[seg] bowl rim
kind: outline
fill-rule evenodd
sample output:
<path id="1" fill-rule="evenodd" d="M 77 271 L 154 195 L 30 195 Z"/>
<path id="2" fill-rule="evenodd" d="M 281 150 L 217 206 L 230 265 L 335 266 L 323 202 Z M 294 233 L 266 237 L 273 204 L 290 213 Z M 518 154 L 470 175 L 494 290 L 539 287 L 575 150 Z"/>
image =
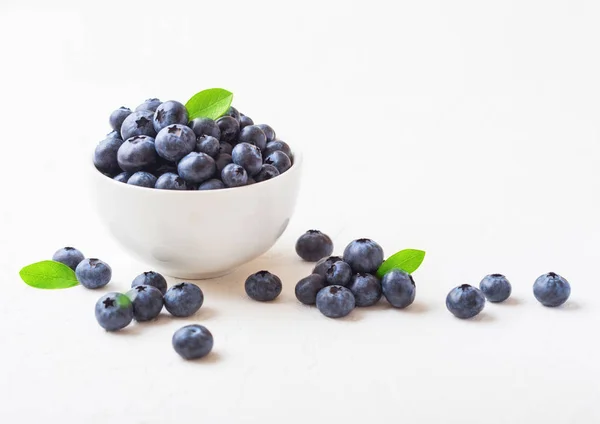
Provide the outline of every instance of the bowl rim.
<path id="1" fill-rule="evenodd" d="M 227 187 L 222 189 L 208 190 L 171 190 L 137 186 L 117 181 L 101 172 L 94 166 L 93 159 L 93 152 L 91 158 L 88 162 L 88 168 L 95 177 L 113 184 L 117 187 L 134 190 L 142 190 L 146 192 L 156 192 L 174 196 L 192 196 L 188 193 L 199 193 L 195 196 L 210 195 L 215 195 L 218 193 L 228 194 L 234 192 L 240 192 L 243 190 L 256 190 L 256 187 L 264 187 L 268 184 L 275 184 L 278 180 L 281 184 L 287 179 L 291 178 L 301 170 L 303 161 L 303 155 L 300 149 L 294 148 L 292 152 L 293 160 L 292 166 L 285 172 L 274 178 L 264 181 L 249 185 L 234 187 Z"/>

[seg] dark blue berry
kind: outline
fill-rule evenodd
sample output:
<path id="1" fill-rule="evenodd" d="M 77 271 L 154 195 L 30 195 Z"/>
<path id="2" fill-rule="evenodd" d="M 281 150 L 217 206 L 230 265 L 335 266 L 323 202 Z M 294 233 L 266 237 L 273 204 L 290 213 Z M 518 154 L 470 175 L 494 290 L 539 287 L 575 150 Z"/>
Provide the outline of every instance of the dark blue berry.
<path id="1" fill-rule="evenodd" d="M 192 324 L 183 327 L 176 331 L 172 338 L 172 344 L 175 351 L 182 357 L 187 360 L 202 358 L 208 354 L 212 350 L 214 343 L 213 336 L 207 328 L 201 325 L 196 324 Z"/>
<path id="2" fill-rule="evenodd" d="M 115 131 L 119 132 L 124 120 L 133 112 L 128 108 L 124 107 L 120 107 L 111 113 L 109 119 L 109 123 L 111 127 Z"/>
<path id="3" fill-rule="evenodd" d="M 415 298 L 416 292 L 416 287 L 413 279 L 411 275 L 402 270 L 394 269 L 385 274 L 381 282 L 383 294 L 391 305 L 397 308 L 404 308 L 412 304 Z"/>
<path id="4" fill-rule="evenodd" d="M 316 305 L 320 312 L 324 315 L 331 318 L 339 318 L 348 315 L 355 307 L 355 298 L 351 291 L 343 286 L 334 285 L 323 288 L 319 291 L 316 298 Z"/>
<path id="5" fill-rule="evenodd" d="M 119 149 L 123 142 L 120 138 L 107 138 L 99 143 L 95 150 L 93 161 L 96 168 L 101 172 L 108 175 L 115 175 L 121 171 L 117 159 L 117 154 Z"/>
<path id="6" fill-rule="evenodd" d="M 127 326 L 133 320 L 133 305 L 129 298 L 121 293 L 111 292 L 101 297 L 97 302 L 95 306 L 95 316 L 100 326 L 109 331 L 117 331 Z"/>
<path id="7" fill-rule="evenodd" d="M 240 118 L 240 114 L 238 110 L 235 107 L 231 106 L 225 114 L 227 116 L 229 116 L 233 118 L 239 122 Z"/>
<path id="8" fill-rule="evenodd" d="M 501 302 L 507 299 L 510 295 L 512 290 L 511 285 L 507 278 L 503 275 L 499 274 L 491 274 L 483 278 L 480 283 L 479 287 L 489 302 Z"/>
<path id="9" fill-rule="evenodd" d="M 152 271 L 147 271 L 149 272 L 144 272 L 136 277 L 132 282 L 131 287 L 133 288 L 139 285 L 148 285 L 152 286 L 156 288 L 164 295 L 167 290 L 167 282 L 165 278 L 159 273 Z"/>
<path id="10" fill-rule="evenodd" d="M 278 297 L 282 290 L 282 284 L 280 279 L 275 275 L 267 271 L 260 271 L 249 276 L 245 282 L 245 290 L 248 296 L 253 299 L 259 301 L 271 301 Z"/>
<path id="11" fill-rule="evenodd" d="M 232 153 L 232 158 L 234 163 L 241 166 L 245 169 L 249 176 L 254 176 L 260 171 L 263 163 L 260 149 L 256 146 L 245 142 L 241 142 L 234 147 Z"/>
<path id="12" fill-rule="evenodd" d="M 383 251 L 380 245 L 369 239 L 363 239 L 365 238 L 353 241 L 345 248 L 343 256 L 344 261 L 350 265 L 355 273 L 363 272 L 375 274 L 378 269 L 383 262 Z"/>
<path id="13" fill-rule="evenodd" d="M 466 319 L 471 318 L 477 315 L 484 309 L 485 303 L 485 297 L 480 290 L 467 284 L 464 284 L 451 290 L 447 296 L 446 301 L 447 309 L 455 316 L 462 319 Z"/>
<path id="14" fill-rule="evenodd" d="M 315 262 L 323 258 L 331 255 L 333 251 L 333 243 L 330 237 L 318 230 L 309 230 L 300 236 L 296 243 L 295 248 L 298 255 L 303 259 L 310 262 Z"/>
<path id="15" fill-rule="evenodd" d="M 240 130 L 244 129 L 243 128 L 254 124 L 253 120 L 250 117 L 240 114 L 239 124 L 240 126 Z"/>
<path id="16" fill-rule="evenodd" d="M 316 297 L 318 292 L 325 287 L 325 278 L 318 274 L 312 274 L 302 279 L 296 284 L 295 291 L 296 298 L 302 303 L 308 305 L 314 305 L 316 302 Z"/>
<path id="17" fill-rule="evenodd" d="M 223 116 L 216 121 L 216 125 L 217 124 L 221 133 L 220 140 L 222 142 L 228 142 L 236 140 L 239 133 L 239 124 L 237 120 L 230 116 Z"/>
<path id="18" fill-rule="evenodd" d="M 113 178 L 116 181 L 124 183 L 127 183 L 128 179 L 131 177 L 132 173 L 128 172 L 124 172 L 120 173 Z"/>
<path id="19" fill-rule="evenodd" d="M 188 190 L 187 184 L 185 180 L 175 173 L 164 173 L 157 179 L 154 187 L 157 189 L 172 190 Z"/>
<path id="20" fill-rule="evenodd" d="M 353 276 L 347 288 L 354 294 L 356 306 L 363 307 L 371 306 L 377 303 L 380 299 L 382 295 L 382 288 L 381 283 L 378 278 L 374 275 L 366 273 L 358 273 Z"/>
<path id="21" fill-rule="evenodd" d="M 192 152 L 180 160 L 177 167 L 179 175 L 188 182 L 198 184 L 203 182 L 213 177 L 216 171 L 216 164 L 212 157 L 204 153 Z"/>
<path id="22" fill-rule="evenodd" d="M 196 135 L 198 137 L 205 136 L 203 135 L 211 136 L 217 139 L 220 139 L 221 133 L 219 128 L 215 121 L 209 118 L 197 118 L 192 120 L 189 125 Z"/>
<path id="23" fill-rule="evenodd" d="M 247 126 L 242 129 L 241 130 L 238 137 L 238 142 L 243 143 L 248 143 L 257 146 L 260 150 L 266 148 L 266 137 L 263 131 L 259 127 L 255 125 L 250 125 L 252 126 Z"/>
<path id="24" fill-rule="evenodd" d="M 128 180 L 126 184 L 149 188 L 154 188 L 158 179 L 152 174 L 148 172 L 142 171 L 135 172 Z"/>
<path id="25" fill-rule="evenodd" d="M 255 182 L 260 182 L 268 180 L 273 178 L 279 175 L 279 171 L 273 165 L 265 164 L 263 166 L 262 164 L 260 171 L 254 177 Z"/>
<path id="26" fill-rule="evenodd" d="M 125 294 L 131 300 L 133 307 L 133 315 L 135 320 L 139 322 L 148 321 L 156 318 L 159 314 L 163 307 L 163 294 L 156 288 L 149 285 L 137 285 Z"/>
<path id="27" fill-rule="evenodd" d="M 198 190 L 212 190 L 221 189 L 225 188 L 225 186 L 221 180 L 217 179 L 213 179 L 206 181 L 199 185 Z"/>
<path id="28" fill-rule="evenodd" d="M 207 154 L 215 159 L 219 155 L 220 151 L 220 144 L 218 139 L 214 137 L 206 135 L 197 137 L 196 143 L 196 151 Z"/>
<path id="29" fill-rule="evenodd" d="M 139 135 L 127 139 L 119 148 L 117 154 L 117 159 L 119 167 L 124 171 L 131 172 L 135 172 L 151 166 L 155 164 L 157 160 L 157 157 L 154 140 L 151 136 Z"/>
<path id="30" fill-rule="evenodd" d="M 179 124 L 173 124 L 161 130 L 156 137 L 155 143 L 157 152 L 160 157 L 172 162 L 176 162 L 193 151 L 196 146 L 196 137 L 193 131 L 187 126 Z"/>
<path id="31" fill-rule="evenodd" d="M 545 306 L 550 307 L 556 307 L 561 305 L 566 302 L 570 295 L 571 291 L 570 283 L 563 277 L 553 272 L 550 272 L 537 278 L 534 284 L 533 289 L 534 295 L 537 300 Z"/>
<path id="32" fill-rule="evenodd" d="M 85 287 L 89 289 L 96 289 L 105 286 L 110 282 L 112 275 L 112 271 L 110 266 L 101 260 L 94 258 L 90 258 L 80 261 L 75 270 L 77 280 Z"/>
<path id="33" fill-rule="evenodd" d="M 164 296 L 164 304 L 168 312 L 177 317 L 187 317 L 192 315 L 198 311 L 202 305 L 204 298 L 203 293 L 199 287 L 191 283 L 183 282 L 168 289 Z"/>
<path id="34" fill-rule="evenodd" d="M 154 130 L 158 133 L 164 128 L 176 124 L 184 125 L 187 129 L 188 119 L 188 112 L 184 105 L 176 101 L 171 100 L 162 103 L 158 106 L 153 116 L 153 122 Z"/>
<path id="35" fill-rule="evenodd" d="M 145 110 L 153 112 L 155 112 L 162 102 L 159 99 L 155 98 L 151 98 L 146 100 L 142 103 L 136 107 L 135 111 Z"/>
<path id="36" fill-rule="evenodd" d="M 325 273 L 325 278 L 327 285 L 332 285 L 345 286 L 349 284 L 353 275 L 351 267 L 347 263 L 343 261 L 339 261 L 332 264 L 329 268 Z"/>
<path id="37" fill-rule="evenodd" d="M 233 160 L 231 155 L 226 153 L 220 153 L 215 160 L 215 162 L 217 170 L 217 174 L 220 175 L 225 167 L 229 164 L 233 163 Z"/>
<path id="38" fill-rule="evenodd" d="M 153 126 L 153 113 L 150 111 L 136 111 L 127 116 L 123 122 L 120 130 L 122 139 L 126 140 L 134 136 L 140 135 L 144 135 L 155 138 L 156 132 Z"/>
<path id="39" fill-rule="evenodd" d="M 74 270 L 80 262 L 84 260 L 84 255 L 78 250 L 72 247 L 65 247 L 56 251 L 53 256 L 51 260 L 62 263 L 67 266 Z"/>
<path id="40" fill-rule="evenodd" d="M 324 277 L 325 277 L 326 272 L 334 263 L 339 261 L 343 261 L 344 260 L 340 257 L 336 256 L 331 256 L 329 257 L 325 257 L 318 261 L 314 268 L 312 272 L 320 275 Z"/>
<path id="41" fill-rule="evenodd" d="M 219 148 L 219 152 L 220 154 L 225 153 L 231 155 L 233 148 L 233 147 L 230 143 L 224 142 L 220 142 Z"/>
<path id="42" fill-rule="evenodd" d="M 291 149 L 287 143 L 283 141 L 279 140 L 273 140 L 275 141 L 268 142 L 265 149 L 262 151 L 263 157 L 267 157 L 276 151 L 281 151 L 287 155 L 290 160 L 292 159 L 292 153 Z"/>
<path id="43" fill-rule="evenodd" d="M 282 151 L 275 151 L 265 158 L 264 163 L 269 164 L 275 166 L 280 174 L 286 172 L 292 165 L 290 158 Z"/>
<path id="44" fill-rule="evenodd" d="M 221 179 L 226 187 L 237 187 L 246 185 L 248 180 L 248 176 L 246 170 L 241 166 L 231 163 L 224 167 L 221 173 Z"/>
<path id="45" fill-rule="evenodd" d="M 257 126 L 262 130 L 266 137 L 266 141 L 269 142 L 275 140 L 276 136 L 275 132 L 272 127 L 266 124 L 258 124 Z"/>

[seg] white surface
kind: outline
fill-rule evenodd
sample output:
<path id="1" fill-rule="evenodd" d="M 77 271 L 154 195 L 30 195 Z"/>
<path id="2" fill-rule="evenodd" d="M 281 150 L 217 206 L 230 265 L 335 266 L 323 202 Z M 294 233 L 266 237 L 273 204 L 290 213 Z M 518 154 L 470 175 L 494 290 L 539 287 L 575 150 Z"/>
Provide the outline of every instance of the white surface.
<path id="1" fill-rule="evenodd" d="M 0 414 L 2 422 L 119 423 L 302 423 L 309 422 L 488 423 L 592 423 L 600 421 L 598 325 L 600 321 L 599 255 L 600 71 L 600 5 L 595 1 L 438 1 L 410 2 L 155 2 L 123 5 L 65 6 L 52 1 L 25 6 L 3 1 L 0 20 L 1 53 L 2 185 L 0 277 L 4 290 L 0 298 Z M 95 322 L 92 310 L 99 293 L 78 288 L 56 292 L 37 291 L 22 284 L 16 275 L 21 266 L 48 257 L 60 246 L 73 245 L 112 264 L 114 275 L 110 290 L 125 290 L 134 276 L 148 268 L 125 254 L 103 229 L 89 203 L 83 160 L 106 131 L 109 111 L 123 104 L 134 107 L 148 97 L 185 100 L 201 88 L 223 86 L 235 92 L 235 106 L 258 121 L 271 123 L 284 140 L 305 150 L 305 173 L 297 212 L 286 235 L 269 253 L 222 279 L 200 283 L 206 297 L 204 308 L 193 319 L 175 320 L 164 317 L 154 324 L 133 326 L 121 334 L 105 334 Z M 407 246 L 428 250 L 425 264 L 415 274 L 418 290 L 416 303 L 404 312 L 382 307 L 356 311 L 346 319 L 333 321 L 295 302 L 294 283 L 312 268 L 295 257 L 292 245 L 299 234 L 313 226 L 331 234 L 338 254 L 352 238 L 370 237 L 380 242 L 388 255 Z M 479 319 L 460 322 L 444 309 L 447 290 L 464 282 L 476 284 L 484 274 L 504 272 L 513 283 L 514 300 L 504 305 L 488 305 Z M 174 330 L 189 322 L 203 323 L 215 334 L 215 351 L 205 362 L 185 363 L 173 352 L 169 341 Z M 572 284 L 572 299 L 561 309 L 547 309 L 535 303 L 531 287 L 537 275 L 552 270 L 566 276 Z M 281 276 L 285 288 L 278 302 L 263 305 L 246 299 L 241 285 L 247 275 L 265 267 Z"/>

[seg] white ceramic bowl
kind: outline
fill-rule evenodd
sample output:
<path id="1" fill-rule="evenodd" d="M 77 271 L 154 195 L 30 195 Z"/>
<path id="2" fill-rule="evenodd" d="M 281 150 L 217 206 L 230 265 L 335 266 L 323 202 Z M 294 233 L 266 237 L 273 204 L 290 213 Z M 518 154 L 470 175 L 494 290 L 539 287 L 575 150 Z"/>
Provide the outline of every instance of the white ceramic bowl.
<path id="1" fill-rule="evenodd" d="M 143 188 L 115 181 L 99 173 L 90 161 L 95 207 L 109 231 L 128 252 L 147 264 L 149 268 L 173 277 L 189 279 L 202 279 L 218 277 L 259 256 L 271 248 L 285 230 L 294 211 L 301 178 L 302 155 L 295 151 L 292 167 L 282 175 L 267 181 L 237 188 L 203 191 L 177 191 Z"/>

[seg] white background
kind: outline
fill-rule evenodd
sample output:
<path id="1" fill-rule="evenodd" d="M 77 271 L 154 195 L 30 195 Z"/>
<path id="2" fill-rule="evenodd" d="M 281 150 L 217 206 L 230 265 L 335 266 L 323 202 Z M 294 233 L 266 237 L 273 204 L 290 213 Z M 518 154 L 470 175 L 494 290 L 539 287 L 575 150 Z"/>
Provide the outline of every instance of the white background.
<path id="1" fill-rule="evenodd" d="M 20 2 L 3 0 L 0 7 L 0 180 L 2 196 L 0 231 L 0 416 L 4 423 L 229 423 L 384 422 L 421 423 L 592 423 L 600 421 L 599 301 L 600 181 L 600 6 L 593 0 L 339 2 L 227 1 L 94 3 Z M 200 282 L 206 304 L 194 318 L 176 320 L 163 315 L 156 323 L 131 326 L 120 334 L 107 334 L 94 322 L 93 303 L 107 290 L 126 290 L 132 278 L 147 267 L 129 258 L 105 231 L 88 203 L 91 195 L 83 162 L 107 131 L 109 112 L 122 105 L 134 107 L 148 97 L 186 101 L 195 92 L 215 85 L 235 92 L 234 105 L 257 121 L 272 124 L 282 139 L 306 151 L 305 175 L 297 212 L 287 233 L 269 253 L 222 279 Z M 331 320 L 295 301 L 294 284 L 312 269 L 294 254 L 295 238 L 309 228 L 319 228 L 333 236 L 338 254 L 351 239 L 370 236 L 390 254 L 407 247 L 427 249 L 426 261 L 415 274 L 418 292 L 414 305 L 403 311 L 385 305 L 355 311 L 347 319 Z M 104 290 L 37 291 L 23 284 L 17 276 L 22 265 L 48 258 L 63 245 L 75 245 L 87 255 L 103 258 L 113 267 L 114 281 Z M 501 305 L 488 304 L 481 316 L 468 322 L 453 318 L 444 307 L 446 293 L 459 283 L 477 284 L 483 275 L 504 272 L 513 283 L 513 299 Z M 215 334 L 215 351 L 202 362 L 184 362 L 170 348 L 173 331 L 192 321 L 206 325 Z M 543 308 L 531 295 L 534 278 L 551 270 L 566 276 L 572 284 L 572 298 L 560 309 Z M 246 299 L 242 284 L 247 275 L 266 267 L 284 280 L 283 294 L 271 305 Z"/>

